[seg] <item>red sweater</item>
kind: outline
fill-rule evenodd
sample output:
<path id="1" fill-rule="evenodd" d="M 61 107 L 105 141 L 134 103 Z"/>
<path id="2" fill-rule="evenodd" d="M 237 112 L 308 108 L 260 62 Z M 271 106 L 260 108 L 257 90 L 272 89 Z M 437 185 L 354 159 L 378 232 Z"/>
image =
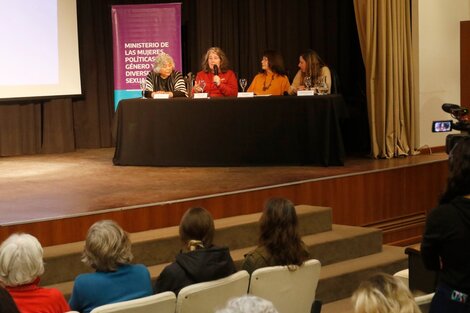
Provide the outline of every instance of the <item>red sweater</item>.
<path id="1" fill-rule="evenodd" d="M 204 88 L 204 92 L 207 92 L 209 97 L 233 96 L 237 96 L 238 88 L 237 79 L 233 71 L 229 70 L 225 72 L 220 72 L 219 75 L 221 82 L 218 87 L 213 81 L 214 75 L 212 72 L 206 72 L 202 71 L 198 72 L 196 77 L 196 81 L 203 80 L 206 82 L 206 87 Z"/>
<path id="2" fill-rule="evenodd" d="M 21 313 L 61 313 L 70 311 L 70 308 L 64 297 L 59 290 L 52 288 L 48 288 L 38 287 L 39 279 L 37 279 L 32 283 L 14 287 L 8 286 L 6 288 L 13 298 L 18 308 Z"/>

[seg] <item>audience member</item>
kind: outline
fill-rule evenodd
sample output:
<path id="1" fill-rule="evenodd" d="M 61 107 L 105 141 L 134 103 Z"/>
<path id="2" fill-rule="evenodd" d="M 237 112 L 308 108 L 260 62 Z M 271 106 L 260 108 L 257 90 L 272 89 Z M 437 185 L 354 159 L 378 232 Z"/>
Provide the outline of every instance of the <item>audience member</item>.
<path id="1" fill-rule="evenodd" d="M 271 50 L 268 50 L 263 53 L 261 64 L 262 72 L 256 75 L 248 89 L 248 92 L 253 92 L 257 95 L 283 95 L 289 91 L 290 84 L 285 72 L 283 58 L 279 52 Z"/>
<path id="2" fill-rule="evenodd" d="M 19 311 L 13 299 L 9 293 L 6 289 L 0 287 L 0 313 L 19 313 Z"/>
<path id="3" fill-rule="evenodd" d="M 14 300 L 19 311 L 23 313 L 35 313 L 39 312 L 56 313 L 61 313 L 71 310 L 64 297 L 59 290 L 52 288 L 44 288 L 39 286 L 40 277 L 44 272 L 43 253 L 43 249 L 40 243 L 34 236 L 22 233 L 12 235 L 3 242 L 0 247 L 0 279 Z M 7 304 L 2 301 L 2 306 Z"/>
<path id="4" fill-rule="evenodd" d="M 180 238 L 184 246 L 180 254 L 177 255 L 175 261 L 164 269 L 156 281 L 155 288 L 156 293 L 167 291 L 173 291 L 176 295 L 184 287 L 192 284 L 219 279 L 233 274 L 236 270 L 228 248 L 226 247 L 217 247 L 212 244 L 214 233 L 214 223 L 211 215 L 205 208 L 191 208 L 185 212 L 181 220 L 179 228 Z"/>
<path id="5" fill-rule="evenodd" d="M 290 267 L 290 269 L 294 270 L 310 257 L 302 240 L 298 230 L 298 220 L 294 205 L 290 200 L 279 198 L 272 198 L 266 202 L 264 210 L 260 219 L 260 234 L 258 246 L 255 250 L 245 255 L 245 259 L 242 265 L 242 269 L 247 270 L 250 274 L 256 269 L 269 266 L 286 265 Z"/>
<path id="6" fill-rule="evenodd" d="M 424 264 L 428 269 L 438 271 L 439 281 L 435 294 L 432 300 L 429 313 L 440 312 L 470 312 L 470 251 L 466 243 L 470 241 L 470 137 L 463 137 L 453 148 L 449 154 L 449 174 L 446 189 L 440 199 L 439 205 L 431 211 L 428 215 L 421 245 L 421 253 Z"/>
<path id="7" fill-rule="evenodd" d="M 229 69 L 229 61 L 224 52 L 218 47 L 210 47 L 207 51 L 202 61 L 202 70 L 196 74 L 196 82 L 194 88 L 194 92 L 207 92 L 209 97 L 232 96 L 236 96 L 238 92 L 238 87 L 236 75 L 233 71 Z M 201 81 L 205 82 L 202 85 Z"/>
<path id="8" fill-rule="evenodd" d="M 173 58 L 169 55 L 165 53 L 157 55 L 154 62 L 154 69 L 146 76 L 146 94 L 153 98 L 155 94 L 168 94 L 170 98 L 175 97 L 188 97 L 186 85 L 181 72 L 175 70 L 175 64 Z"/>
<path id="9" fill-rule="evenodd" d="M 322 60 L 316 52 L 312 50 L 307 50 L 299 56 L 299 65 L 298 63 L 299 70 L 294 78 L 294 79 L 289 90 L 289 94 L 296 94 L 298 90 L 305 90 L 305 77 L 309 77 L 313 86 L 320 79 L 324 79 L 328 87 L 326 91 L 329 95 L 331 88 L 331 75 L 330 70 L 326 64 Z"/>
<path id="10" fill-rule="evenodd" d="M 421 313 L 411 293 L 401 280 L 388 274 L 379 273 L 362 282 L 354 293 L 352 297 L 355 313 Z"/>
<path id="11" fill-rule="evenodd" d="M 82 262 L 92 267 L 97 272 L 78 275 L 75 280 L 71 297 L 69 303 L 72 309 L 81 312 L 87 313 L 99 306 L 111 303 L 130 300 L 143 297 L 148 296 L 153 294 L 150 275 L 147 268 L 143 265 L 139 264 L 130 264 L 133 257 L 131 250 L 131 243 L 126 232 L 116 223 L 110 220 L 105 220 L 97 222 L 91 226 L 88 232 L 82 257 Z"/>
<path id="12" fill-rule="evenodd" d="M 240 297 L 229 300 L 225 308 L 216 311 L 216 313 L 279 313 L 274 306 L 270 301 L 254 296 L 250 295 L 246 295 Z"/>

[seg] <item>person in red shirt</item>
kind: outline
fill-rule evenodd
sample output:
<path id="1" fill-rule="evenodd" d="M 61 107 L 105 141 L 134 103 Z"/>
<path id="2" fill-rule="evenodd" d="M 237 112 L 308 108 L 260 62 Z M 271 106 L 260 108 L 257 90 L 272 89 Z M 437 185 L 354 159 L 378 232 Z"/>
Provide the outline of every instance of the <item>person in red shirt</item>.
<path id="1" fill-rule="evenodd" d="M 70 311 L 70 308 L 64 297 L 59 290 L 52 288 L 44 288 L 39 286 L 40 276 L 44 273 L 43 254 L 43 249 L 40 243 L 34 236 L 22 233 L 12 235 L 3 242 L 0 247 L 0 280 L 5 286 L 12 297 L 21 313 L 61 313 Z"/>
<path id="2" fill-rule="evenodd" d="M 215 47 L 210 47 L 207 51 L 202 61 L 202 70 L 196 74 L 196 82 L 193 91 L 198 93 L 203 92 L 207 92 L 209 97 L 236 96 L 238 92 L 238 87 L 236 75 L 233 71 L 229 69 L 229 61 L 222 49 Z"/>

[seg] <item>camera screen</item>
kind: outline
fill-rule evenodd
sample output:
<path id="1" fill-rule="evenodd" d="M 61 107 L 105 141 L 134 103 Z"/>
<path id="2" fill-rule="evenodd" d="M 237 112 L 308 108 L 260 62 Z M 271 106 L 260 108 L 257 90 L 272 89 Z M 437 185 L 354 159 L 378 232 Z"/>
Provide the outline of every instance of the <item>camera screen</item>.
<path id="1" fill-rule="evenodd" d="M 450 132 L 452 129 L 452 121 L 450 120 L 446 121 L 434 121 L 432 124 L 432 132 Z"/>

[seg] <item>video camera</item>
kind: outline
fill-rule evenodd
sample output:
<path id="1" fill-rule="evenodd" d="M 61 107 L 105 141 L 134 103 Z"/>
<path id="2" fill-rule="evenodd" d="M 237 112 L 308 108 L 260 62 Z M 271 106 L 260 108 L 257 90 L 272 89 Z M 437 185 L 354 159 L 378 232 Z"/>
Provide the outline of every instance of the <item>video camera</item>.
<path id="1" fill-rule="evenodd" d="M 449 132 L 453 130 L 458 130 L 462 132 L 461 134 L 451 134 L 446 137 L 446 152 L 449 153 L 458 141 L 462 138 L 467 136 L 470 131 L 470 121 L 468 120 L 468 116 L 469 110 L 458 105 L 448 103 L 444 103 L 442 106 L 443 111 L 449 113 L 453 118 L 457 120 L 455 123 L 453 120 L 448 120 L 432 121 L 432 132 Z"/>

